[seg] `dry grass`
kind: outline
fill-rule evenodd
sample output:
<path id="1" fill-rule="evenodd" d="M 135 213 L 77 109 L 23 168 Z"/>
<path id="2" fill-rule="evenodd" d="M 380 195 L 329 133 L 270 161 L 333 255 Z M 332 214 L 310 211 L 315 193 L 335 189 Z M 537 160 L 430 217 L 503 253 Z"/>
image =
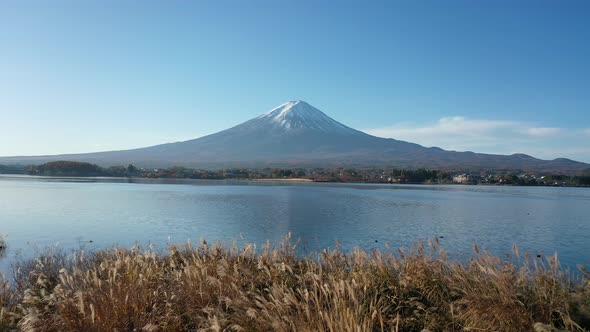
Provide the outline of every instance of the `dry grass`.
<path id="1" fill-rule="evenodd" d="M 350 252 L 324 251 L 319 258 L 303 258 L 295 255 L 295 247 L 287 238 L 279 248 L 273 250 L 268 244 L 258 253 L 253 245 L 227 248 L 203 243 L 197 247 L 169 247 L 169 254 L 158 254 L 152 250 L 142 251 L 138 248 L 106 250 L 88 254 L 81 252 L 71 257 L 54 252 L 16 267 L 11 285 L 0 282 L 0 330 L 47 331 L 357 331 L 507 331 L 532 331 L 536 321 L 566 330 L 579 331 L 589 327 L 590 285 L 584 280 L 573 282 L 561 271 L 556 258 L 532 259 L 520 255 L 514 247 L 517 264 L 477 251 L 468 264 L 450 261 L 434 242 L 427 249 L 421 242 L 406 252 L 388 253 L 358 250 Z"/>

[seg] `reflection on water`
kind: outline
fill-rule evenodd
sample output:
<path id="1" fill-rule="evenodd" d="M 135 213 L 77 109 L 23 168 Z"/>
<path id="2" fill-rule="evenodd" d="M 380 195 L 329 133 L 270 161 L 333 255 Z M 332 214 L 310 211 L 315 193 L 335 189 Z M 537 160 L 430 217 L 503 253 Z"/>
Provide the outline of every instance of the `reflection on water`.
<path id="1" fill-rule="evenodd" d="M 301 240 L 301 252 L 311 252 L 326 247 L 334 247 L 338 240 L 345 250 L 357 246 L 369 249 L 381 248 L 387 244 L 393 247 L 408 246 L 414 242 L 442 236 L 441 243 L 448 252 L 460 258 L 470 254 L 473 243 L 500 255 L 510 252 L 513 242 L 534 254 L 551 255 L 557 250 L 563 263 L 571 265 L 578 263 L 590 266 L 590 243 L 586 240 L 590 232 L 590 190 L 576 188 L 464 186 L 384 185 L 235 181 L 86 178 L 51 178 L 20 176 L 0 176 L 0 233 L 10 238 L 9 257 L 20 251 L 23 256 L 31 255 L 34 247 L 58 244 L 63 247 L 92 249 L 123 245 L 155 243 L 161 249 L 169 242 L 198 241 L 200 237 L 213 240 L 263 243 L 268 239 L 277 243 L 288 231 Z M 0 262 L 0 269 L 5 268 L 8 258 Z"/>

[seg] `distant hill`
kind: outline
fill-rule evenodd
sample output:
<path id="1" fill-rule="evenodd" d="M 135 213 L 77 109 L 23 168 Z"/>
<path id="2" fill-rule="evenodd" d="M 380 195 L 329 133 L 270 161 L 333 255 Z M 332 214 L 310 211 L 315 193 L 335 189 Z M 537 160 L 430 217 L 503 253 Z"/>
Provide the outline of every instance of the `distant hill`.
<path id="1" fill-rule="evenodd" d="M 25 171 L 24 166 L 20 165 L 16 165 L 12 164 L 14 165 L 0 165 L 0 174 L 23 174 Z"/>
<path id="2" fill-rule="evenodd" d="M 84 162 L 70 161 L 53 161 L 40 165 L 34 166 L 27 170 L 27 173 L 32 175 L 55 176 L 99 176 L 106 175 L 103 169 L 96 165 Z"/>
<path id="3" fill-rule="evenodd" d="M 133 164 L 137 166 L 152 167 L 183 166 L 208 168 L 231 167 L 378 167 L 421 168 L 455 170 L 515 170 L 560 173 L 576 173 L 590 168 L 589 164 L 562 158 L 551 160 L 542 160 L 523 154 L 501 155 L 448 151 L 435 147 L 428 148 L 417 144 L 391 139 L 376 137 L 343 125 L 304 101 L 291 101 L 283 104 L 267 113 L 236 126 L 207 136 L 182 142 L 171 143 L 130 150 L 48 156 L 0 157 L 0 164 L 37 164 L 58 160 L 66 160 L 88 162 L 104 166 Z"/>

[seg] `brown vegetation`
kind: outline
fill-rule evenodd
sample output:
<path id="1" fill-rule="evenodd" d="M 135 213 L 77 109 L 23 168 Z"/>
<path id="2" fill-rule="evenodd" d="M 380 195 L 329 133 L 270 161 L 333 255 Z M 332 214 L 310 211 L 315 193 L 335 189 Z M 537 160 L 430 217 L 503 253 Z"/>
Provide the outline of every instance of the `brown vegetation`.
<path id="1" fill-rule="evenodd" d="M 406 252 L 400 250 L 395 254 L 376 251 L 369 252 L 357 249 L 345 254 L 337 250 L 322 252 L 319 258 L 303 258 L 295 254 L 295 247 L 287 239 L 280 248 L 272 249 L 269 244 L 258 253 L 254 245 L 227 248 L 202 242 L 199 246 L 169 247 L 169 254 L 158 254 L 152 250 L 142 251 L 138 248 L 106 250 L 88 254 L 80 252 L 70 257 L 52 251 L 33 261 L 18 264 L 14 271 L 14 281 L 0 283 L 0 330 L 49 331 L 386 331 L 532 331 L 537 322 L 572 331 L 581 331 L 589 326 L 590 286 L 585 279 L 573 282 L 560 270 L 557 258 L 533 259 L 514 251 L 517 264 L 477 251 L 468 263 L 450 261 L 434 242 L 427 249 L 421 242 Z"/>

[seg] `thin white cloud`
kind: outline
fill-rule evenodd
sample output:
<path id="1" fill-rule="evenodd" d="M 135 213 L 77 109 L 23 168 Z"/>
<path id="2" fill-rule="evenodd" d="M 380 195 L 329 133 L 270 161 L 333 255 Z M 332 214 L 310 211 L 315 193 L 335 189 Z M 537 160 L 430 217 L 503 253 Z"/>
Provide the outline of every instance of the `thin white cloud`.
<path id="1" fill-rule="evenodd" d="M 529 128 L 527 129 L 527 133 L 532 136 L 543 137 L 550 137 L 555 136 L 561 133 L 562 129 L 561 128 L 549 127 L 532 127 L 534 128 Z"/>
<path id="2" fill-rule="evenodd" d="M 436 122 L 423 125 L 419 125 L 408 123 L 400 123 L 385 127 L 367 129 L 366 132 L 375 136 L 391 138 L 417 143 L 426 146 L 435 146 L 449 150 L 504 154 L 521 153 L 529 154 L 544 159 L 552 159 L 560 157 L 565 157 L 590 163 L 590 149 L 587 142 L 587 136 L 590 136 L 590 129 L 567 129 L 555 127 L 545 127 L 523 122 L 481 119 L 472 119 L 461 116 L 443 117 Z"/>
<path id="3" fill-rule="evenodd" d="M 414 134 L 430 136 L 450 135 L 457 136 L 480 136 L 487 133 L 491 133 L 502 129 L 515 128 L 519 125 L 514 122 L 507 121 L 479 120 L 469 119 L 459 116 L 441 118 L 438 122 L 425 126 L 418 127 L 406 124 L 399 124 L 388 127 L 372 129 L 369 129 L 368 132 L 374 135 L 385 136 L 390 136 L 398 134 L 405 135 L 412 135 Z"/>

